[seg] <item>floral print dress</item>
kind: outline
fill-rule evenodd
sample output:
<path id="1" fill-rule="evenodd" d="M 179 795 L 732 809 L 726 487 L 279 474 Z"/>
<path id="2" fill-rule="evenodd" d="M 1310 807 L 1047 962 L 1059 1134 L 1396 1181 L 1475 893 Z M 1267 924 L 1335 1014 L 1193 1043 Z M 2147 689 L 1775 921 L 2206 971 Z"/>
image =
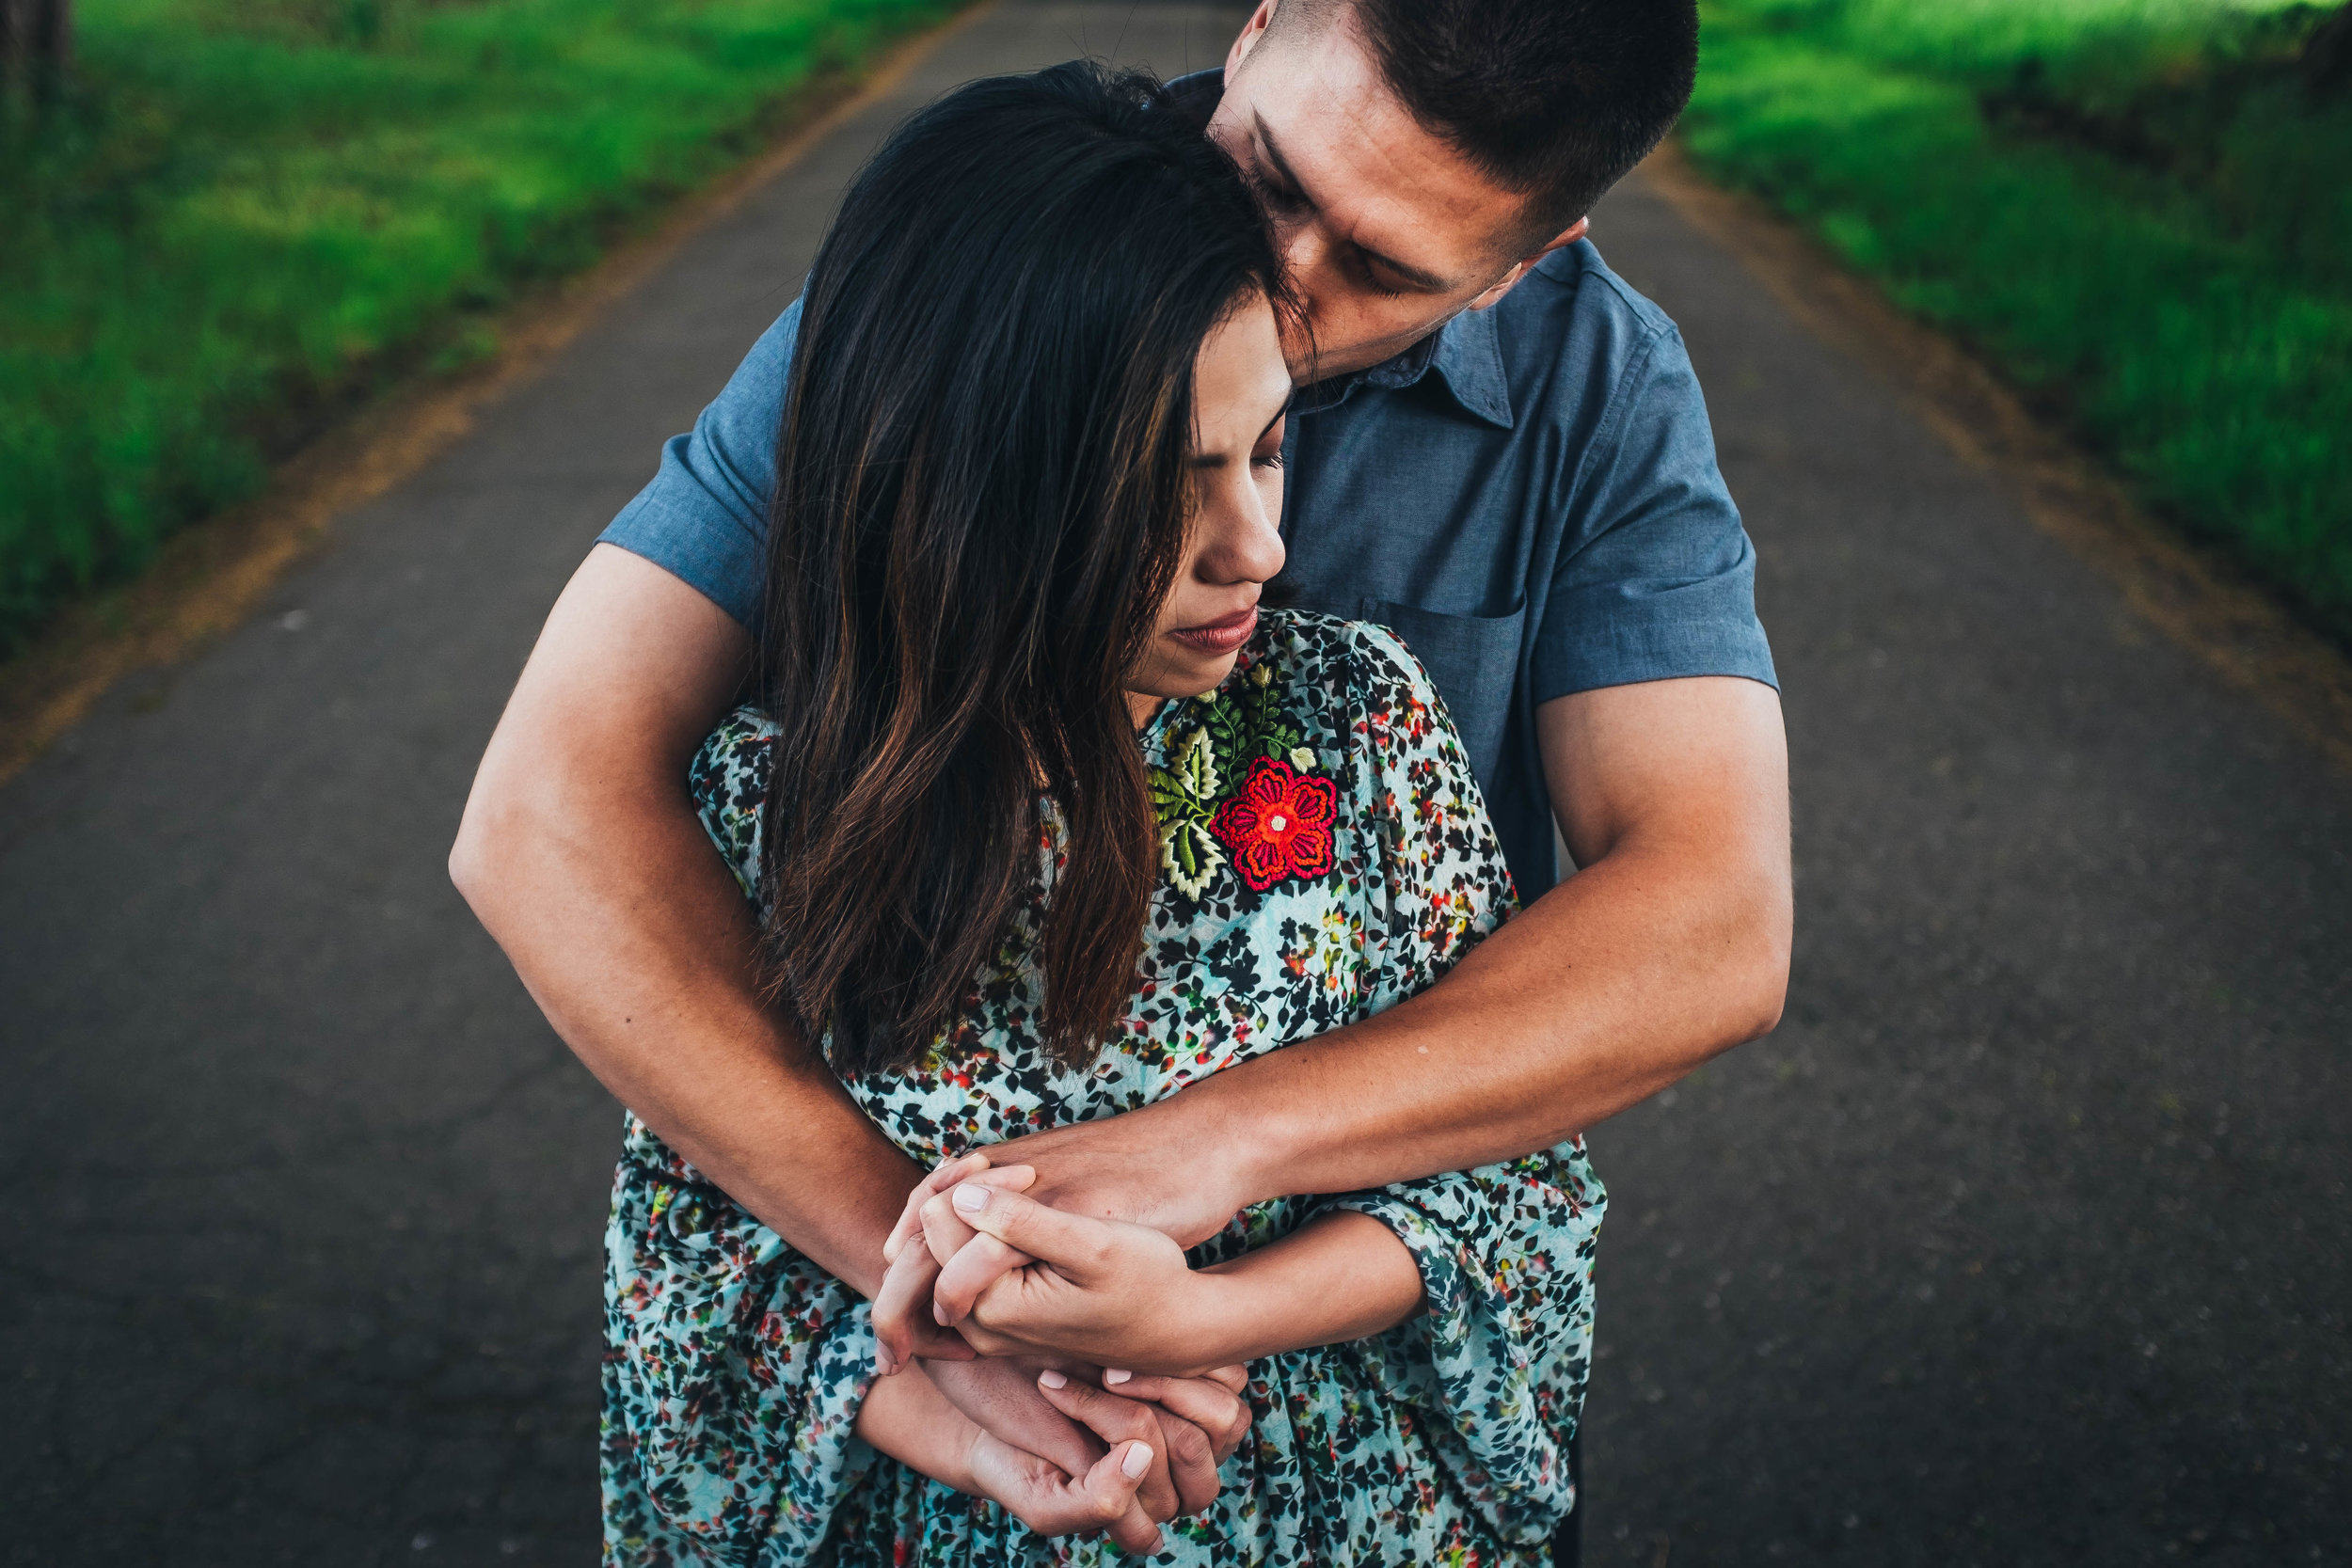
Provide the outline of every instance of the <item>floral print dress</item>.
<path id="1" fill-rule="evenodd" d="M 1427 987 L 1506 916 L 1514 899 L 1503 858 L 1457 737 L 1421 667 L 1386 629 L 1303 613 L 1267 613 L 1230 680 L 1210 697 L 1166 704 L 1144 733 L 1166 875 L 1152 901 L 1136 995 L 1122 1026 L 1083 1070 L 1058 1066 L 1043 1052 L 1034 944 L 1057 866 L 1059 834 L 1048 801 L 1036 892 L 957 1021 L 912 1070 L 845 1077 L 850 1093 L 898 1146 L 924 1165 L 1031 1132 L 1139 1108 L 1233 1064 L 1365 1018 Z M 1362 1211 L 1389 1224 L 1419 1262 L 1428 1310 L 1373 1338 L 1263 1358 L 1248 1367 L 1253 1423 L 1208 1510 L 1166 1525 L 1154 1565 L 1545 1564 L 1549 1530 L 1574 1499 L 1565 1458 L 1587 1377 L 1595 1241 L 1605 1197 L 1579 1140 L 1525 1159 L 1355 1194 L 1279 1199 L 1251 1207 L 1192 1255 L 1195 1265 L 1237 1255 L 1333 1209 Z M 630 1116 L 607 1233 L 607 1322 L 601 1465 L 608 1563 L 871 1567 L 1125 1563 L 1108 1539 L 1040 1538 L 993 1503 L 961 1495 L 878 1454 L 852 1434 L 875 1354 L 867 1305 L 715 1188 Z M 692 792 L 711 836 L 755 903 L 771 724 L 747 708 L 711 736 L 692 765 Z"/>

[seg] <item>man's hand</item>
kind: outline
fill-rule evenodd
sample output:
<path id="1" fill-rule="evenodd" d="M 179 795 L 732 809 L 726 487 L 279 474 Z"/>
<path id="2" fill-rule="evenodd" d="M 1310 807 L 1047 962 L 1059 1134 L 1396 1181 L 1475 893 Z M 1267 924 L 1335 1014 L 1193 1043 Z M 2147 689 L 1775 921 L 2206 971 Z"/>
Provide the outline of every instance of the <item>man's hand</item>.
<path id="1" fill-rule="evenodd" d="M 921 1218 L 926 1204 L 967 1181 L 1018 1193 L 1035 1174 L 1025 1166 L 991 1168 L 986 1153 L 976 1152 L 941 1165 L 910 1194 L 907 1209 L 884 1247 L 892 1261 L 874 1307 L 880 1370 L 888 1376 L 923 1358 L 926 1373 L 975 1421 L 1038 1454 L 1053 1456 L 1071 1475 L 1089 1451 L 1083 1433 L 1035 1402 L 1036 1389 L 1020 1387 L 1009 1372 L 1038 1365 L 1034 1360 L 993 1359 L 978 1366 L 940 1367 L 917 1347 L 925 1337 L 946 1337 L 968 1355 L 962 1337 L 935 1323 L 931 1289 L 940 1270 Z M 1218 1491 L 1217 1466 L 1237 1448 L 1252 1418 L 1241 1396 L 1247 1375 L 1238 1366 L 1215 1369 L 1200 1378 L 1135 1378 L 1128 1371 L 1104 1374 L 1132 1384 L 1120 1389 L 1120 1402 L 1140 1402 L 1152 1410 L 1157 1435 L 1152 1465 L 1138 1492 L 1138 1504 L 1154 1521 L 1200 1511 Z M 1084 1380 L 1097 1369 L 1058 1357 L 1048 1378 L 1076 1370 Z M 959 1240 L 993 1241 L 959 1226 Z M 1111 1398 L 1096 1388 L 1073 1399 Z"/>
<path id="2" fill-rule="evenodd" d="M 1251 1183 L 1266 1180 L 1238 1162 L 1205 1162 L 1186 1147 L 1186 1124 L 1168 1114 L 1172 1101 L 1120 1116 L 1028 1134 L 993 1152 L 999 1157 L 1017 1153 L 1019 1165 L 991 1166 L 979 1151 L 938 1170 L 911 1195 L 891 1238 L 892 1274 L 876 1301 L 876 1331 L 894 1346 L 932 1323 L 961 1323 L 986 1288 L 1031 1259 L 993 1237 L 961 1227 L 951 1212 L 933 1216 L 930 1225 L 931 1259 L 906 1259 L 902 1239 L 925 1230 L 923 1212 L 933 1197 L 965 1179 L 1010 1189 L 1069 1214 L 1151 1227 L 1184 1248 L 1213 1237 L 1250 1200 Z"/>
<path id="3" fill-rule="evenodd" d="M 988 1355 L 1068 1355 L 1102 1366 L 1194 1375 L 1229 1358 L 1202 1353 L 1201 1347 L 1220 1341 L 1210 1304 L 1216 1280 L 1189 1270 L 1183 1252 L 1167 1235 L 1147 1227 L 1061 1212 L 1007 1188 L 969 1180 L 930 1200 L 924 1208 L 928 1249 L 948 1262 L 992 1241 L 1038 1260 L 1004 1275 L 981 1296 L 976 1313 L 958 1323 L 974 1348 Z"/>

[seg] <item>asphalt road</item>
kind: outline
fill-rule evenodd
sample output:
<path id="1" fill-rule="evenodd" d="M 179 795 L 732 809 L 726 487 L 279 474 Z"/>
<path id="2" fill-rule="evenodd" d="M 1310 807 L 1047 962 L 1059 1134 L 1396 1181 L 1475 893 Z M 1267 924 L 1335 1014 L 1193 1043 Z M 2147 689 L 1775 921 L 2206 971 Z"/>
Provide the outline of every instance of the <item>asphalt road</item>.
<path id="1" fill-rule="evenodd" d="M 1603 252 L 1685 325 L 1763 562 L 1759 593 L 1786 684 L 1796 770 L 1800 936 L 1788 1022 L 1592 1139 L 1613 1196 L 1601 1258 L 1601 1342 L 1587 1435 L 1591 1556 L 1600 1562 L 2296 1563 L 2352 1560 L 2346 1056 L 2352 1026 L 2352 784 L 2158 634 L 1919 425 L 1871 371 L 1825 350 L 1637 181 L 1596 216 Z M 590 540 L 791 293 L 835 192 L 888 122 L 956 79 L 1097 51 L 1179 71 L 1220 57 L 1229 8 L 1006 2 L 702 238 L 411 483 L 347 517 L 252 622 L 179 668 L 134 680 L 0 795 L 0 1051 L 13 1131 L 0 1152 L 11 1330 L 0 1375 L 0 1559 L 27 1564 L 578 1563 L 593 1557 L 598 1238 L 618 1112 L 546 1028 L 441 868 L 471 768 L 547 606 Z"/>

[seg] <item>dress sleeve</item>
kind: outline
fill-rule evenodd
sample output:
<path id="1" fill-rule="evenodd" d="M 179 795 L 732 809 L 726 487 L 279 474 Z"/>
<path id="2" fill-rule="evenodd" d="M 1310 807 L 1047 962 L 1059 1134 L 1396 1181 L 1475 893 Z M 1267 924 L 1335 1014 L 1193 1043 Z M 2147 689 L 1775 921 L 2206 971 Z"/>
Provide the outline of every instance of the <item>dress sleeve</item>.
<path id="1" fill-rule="evenodd" d="M 836 1508 L 874 1460 L 853 1431 L 872 1378 L 875 1346 L 868 1304 L 739 1206 L 634 1117 L 628 1118 L 606 1238 L 606 1339 L 601 1462 L 608 1564 L 755 1560 L 771 1568 L 793 1568 L 818 1559 Z M 761 806 L 768 789 L 771 724 L 747 708 L 714 731 L 690 767 L 691 793 L 707 832 L 748 897 L 757 898 Z"/>
<path id="2" fill-rule="evenodd" d="M 863 1478 L 875 1454 L 853 1432 L 873 1375 L 875 1343 L 867 1303 L 726 1197 L 632 1119 L 606 1236 L 606 1338 L 600 1448 L 608 1563 L 755 1560 L 779 1568 L 815 1561 L 840 1502 Z"/>
<path id="3" fill-rule="evenodd" d="M 1591 1269 L 1604 1196 L 1578 1141 L 1519 1160 L 1321 1200 L 1315 1211 L 1353 1210 L 1381 1220 L 1406 1243 L 1422 1275 L 1425 1313 L 1353 1347 L 1373 1383 L 1388 1397 L 1426 1413 L 1433 1448 L 1502 1538 L 1531 1545 L 1546 1538 L 1575 1499 L 1566 1456 L 1587 1375 L 1591 1332 Z M 1426 988 L 1503 918 L 1513 901 L 1505 862 L 1459 740 L 1417 662 L 1387 632 L 1370 632 L 1361 709 L 1364 808 L 1382 832 L 1387 938 L 1367 958 L 1376 969 L 1365 987 L 1380 1006 Z"/>

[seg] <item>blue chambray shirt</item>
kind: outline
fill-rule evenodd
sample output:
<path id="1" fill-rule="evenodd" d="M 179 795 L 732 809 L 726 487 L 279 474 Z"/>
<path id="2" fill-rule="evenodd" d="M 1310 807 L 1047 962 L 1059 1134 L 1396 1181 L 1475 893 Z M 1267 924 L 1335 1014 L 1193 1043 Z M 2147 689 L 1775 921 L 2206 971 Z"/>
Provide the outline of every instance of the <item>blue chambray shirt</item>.
<path id="1" fill-rule="evenodd" d="M 1464 738 L 1523 899 L 1534 899 L 1555 882 L 1550 806 L 1534 736 L 1538 705 L 1583 690 L 1676 677 L 1722 674 L 1777 684 L 1767 639 L 1754 610 L 1755 552 L 1720 473 L 1703 396 L 1674 323 L 1608 269 L 1589 241 L 1551 253 L 1489 311 L 1464 314 L 1389 362 L 1299 392 L 1286 439 L 1285 587 L 1298 607 L 1390 626 L 1425 666 Z M 800 314 L 796 301 L 760 339 L 691 431 L 666 443 L 658 474 L 600 536 L 674 573 L 750 629 L 756 626 L 777 436 Z"/>

